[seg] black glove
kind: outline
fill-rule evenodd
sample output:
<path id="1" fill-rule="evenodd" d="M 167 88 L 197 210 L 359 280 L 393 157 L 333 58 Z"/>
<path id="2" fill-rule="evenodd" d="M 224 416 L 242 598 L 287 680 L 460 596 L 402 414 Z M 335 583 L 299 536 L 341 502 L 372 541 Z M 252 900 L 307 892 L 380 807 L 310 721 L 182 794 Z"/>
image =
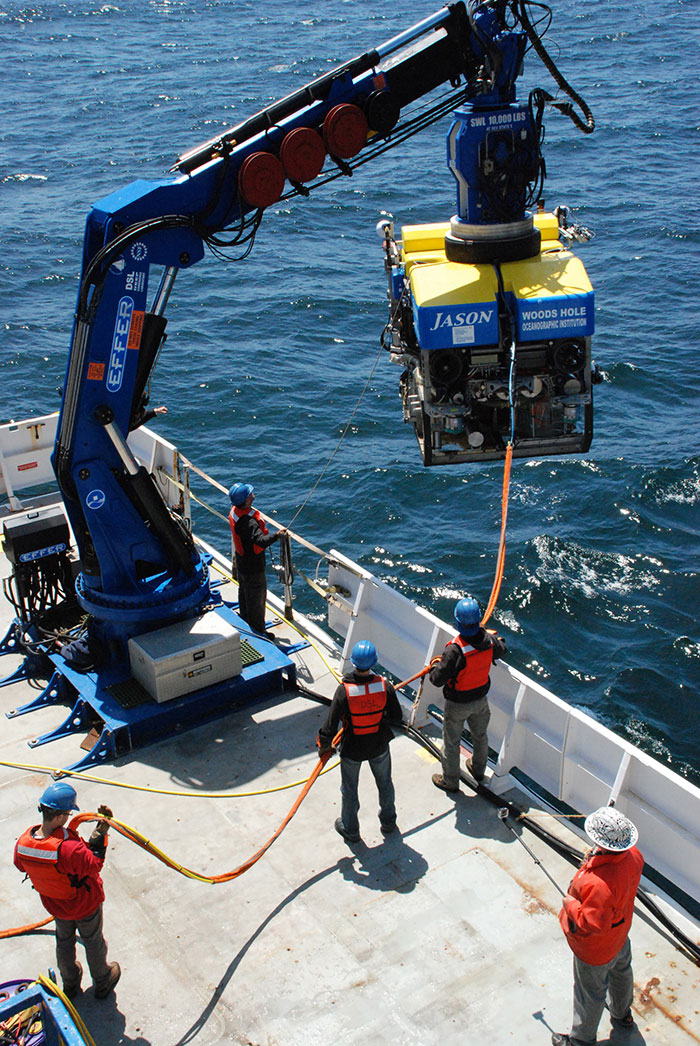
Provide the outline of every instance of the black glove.
<path id="1" fill-rule="evenodd" d="M 96 828 L 91 835 L 88 841 L 88 846 L 94 855 L 100 859 L 104 859 L 106 854 L 107 841 L 106 836 L 102 835 Z"/>
<path id="2" fill-rule="evenodd" d="M 321 740 L 320 735 L 317 739 L 317 743 L 318 751 L 319 758 L 323 758 L 326 754 L 331 755 L 335 750 L 329 742 Z"/>
<path id="3" fill-rule="evenodd" d="M 88 845 L 96 857 L 104 858 L 107 844 L 107 836 L 110 826 L 108 821 L 101 820 L 97 822 L 88 841 Z M 105 805 L 99 805 L 98 812 L 106 817 L 113 818 L 113 811 Z"/>

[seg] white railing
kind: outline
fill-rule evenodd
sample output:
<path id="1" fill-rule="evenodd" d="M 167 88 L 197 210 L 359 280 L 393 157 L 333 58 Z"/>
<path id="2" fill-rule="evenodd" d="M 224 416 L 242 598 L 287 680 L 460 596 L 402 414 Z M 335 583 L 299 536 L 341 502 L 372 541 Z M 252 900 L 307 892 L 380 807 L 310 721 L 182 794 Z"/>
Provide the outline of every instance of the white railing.
<path id="1" fill-rule="evenodd" d="M 640 846 L 649 865 L 700 904 L 700 790 L 593 719 L 590 715 L 567 704 L 536 682 L 501 662 L 493 667 L 491 674 L 489 744 L 499 753 L 489 787 L 498 794 L 514 784 L 508 773 L 516 768 L 552 796 L 583 815 L 612 801 L 639 827 Z M 334 550 L 328 582 L 348 595 L 334 595 L 329 607 L 328 624 L 345 639 L 343 653 L 345 670 L 351 648 L 359 639 L 370 639 L 376 645 L 381 665 L 399 679 L 409 679 L 441 651 L 455 630 Z M 415 716 L 415 726 L 426 725 L 428 704 L 444 707 L 442 692 L 425 680 Z M 410 686 L 416 695 L 421 684 L 417 681 Z"/>
<path id="2" fill-rule="evenodd" d="M 0 425 L 0 497 L 6 497 L 11 511 L 20 511 L 29 505 L 32 491 L 39 486 L 51 485 L 55 488 L 56 480 L 50 460 L 55 441 L 58 417 L 57 413 Z M 189 519 L 188 487 L 186 481 L 184 500 L 181 488 L 167 477 L 171 474 L 179 479 L 179 457 L 176 447 L 145 426 L 129 434 L 128 443 L 137 460 L 151 472 L 167 505 L 184 509 L 183 514 Z"/>
<path id="3" fill-rule="evenodd" d="M 13 511 L 21 511 L 23 504 L 18 494 L 48 483 L 56 483 L 50 459 L 54 444 L 58 413 L 17 422 L 11 422 L 0 426 L 0 495 L 6 496 Z"/>

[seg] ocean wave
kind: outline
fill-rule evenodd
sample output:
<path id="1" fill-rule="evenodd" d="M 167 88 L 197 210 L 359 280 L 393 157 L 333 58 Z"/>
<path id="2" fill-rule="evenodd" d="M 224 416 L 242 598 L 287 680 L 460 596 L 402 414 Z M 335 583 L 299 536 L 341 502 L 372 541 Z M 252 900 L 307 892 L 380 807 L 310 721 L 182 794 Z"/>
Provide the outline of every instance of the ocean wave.
<path id="1" fill-rule="evenodd" d="M 16 173 L 2 178 L 2 183 L 15 182 L 23 183 L 30 182 L 35 182 L 42 183 L 47 181 L 48 177 L 43 175 L 28 173 Z"/>
<path id="2" fill-rule="evenodd" d="M 648 591 L 658 587 L 660 583 L 658 572 L 661 562 L 641 553 L 630 555 L 619 552 L 604 552 L 546 535 L 539 535 L 532 543 L 540 562 L 536 570 L 536 578 L 565 590 L 578 591 L 590 598 L 598 598 L 603 594 L 628 595 L 637 591 Z"/>

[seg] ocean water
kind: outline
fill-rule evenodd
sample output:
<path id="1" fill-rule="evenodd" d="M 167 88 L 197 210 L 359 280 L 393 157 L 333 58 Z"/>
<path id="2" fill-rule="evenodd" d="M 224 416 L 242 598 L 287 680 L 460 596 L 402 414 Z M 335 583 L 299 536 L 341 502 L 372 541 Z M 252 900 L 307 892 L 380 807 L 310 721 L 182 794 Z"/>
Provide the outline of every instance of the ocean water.
<path id="1" fill-rule="evenodd" d="M 696 783 L 700 782 L 697 722 L 700 664 L 698 535 L 700 530 L 697 283 L 699 265 L 697 0 L 558 0 L 546 42 L 561 70 L 592 107 L 598 126 L 586 137 L 558 113 L 546 116 L 547 207 L 566 203 L 597 236 L 578 250 L 596 290 L 595 358 L 606 378 L 595 391 L 595 439 L 588 455 L 513 463 L 505 577 L 494 619 L 509 644 L 511 662 Z M 424 469 L 411 429 L 402 424 L 397 370 L 378 346 L 387 313 L 381 249 L 373 227 L 384 210 L 400 224 L 445 220 L 455 212 L 455 191 L 443 157 L 448 119 L 347 177 L 268 210 L 249 259 L 225 265 L 210 256 L 177 280 L 169 309 L 169 337 L 153 382 L 152 401 L 170 408 L 157 429 L 223 485 L 242 478 L 256 484 L 259 506 L 287 523 L 304 503 L 352 416 L 347 436 L 294 526 L 321 548 L 337 547 L 448 620 L 456 597 L 469 592 L 485 603 L 492 585 L 500 526 L 501 464 Z M 0 97 L 0 417 L 7 421 L 57 409 L 71 332 L 85 217 L 93 201 L 133 180 L 164 176 L 176 157 L 332 67 L 385 41 L 438 8 L 422 0 L 399 6 L 386 0 L 267 1 L 153 0 L 27 4 L 0 2 L 3 87 Z M 534 85 L 555 89 L 539 58 L 530 54 L 518 97 Z M 200 511 L 196 528 L 225 548 L 229 540 L 226 523 Z"/>

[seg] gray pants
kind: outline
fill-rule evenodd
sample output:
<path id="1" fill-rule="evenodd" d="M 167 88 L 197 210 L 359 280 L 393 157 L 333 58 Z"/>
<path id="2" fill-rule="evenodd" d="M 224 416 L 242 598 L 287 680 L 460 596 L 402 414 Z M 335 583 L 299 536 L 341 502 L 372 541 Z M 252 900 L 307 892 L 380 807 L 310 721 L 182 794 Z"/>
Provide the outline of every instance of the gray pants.
<path id="1" fill-rule="evenodd" d="M 634 983 L 631 962 L 631 947 L 629 937 L 616 956 L 608 964 L 592 966 L 574 956 L 573 962 L 574 974 L 574 999 L 571 1038 L 583 1043 L 595 1043 L 599 1024 L 606 1001 L 612 1017 L 622 1018 L 630 1011 L 634 995 Z"/>
<path id="2" fill-rule="evenodd" d="M 490 718 L 490 711 L 487 698 L 483 697 L 468 703 L 460 703 L 446 699 L 443 720 L 443 753 L 442 757 L 443 775 L 446 785 L 451 788 L 457 788 L 459 784 L 459 772 L 460 740 L 465 721 L 472 736 L 473 746 L 472 768 L 475 776 L 483 776 L 486 769 L 488 756 L 488 742 L 487 729 Z"/>
<path id="3" fill-rule="evenodd" d="M 66 920 L 55 917 L 56 947 L 56 959 L 64 988 L 73 989 L 80 981 L 80 972 L 76 963 L 76 930 L 84 944 L 86 957 L 94 985 L 99 988 L 109 980 L 110 968 L 106 961 L 107 945 L 103 935 L 103 909 L 101 904 L 92 915 L 80 920 Z"/>

